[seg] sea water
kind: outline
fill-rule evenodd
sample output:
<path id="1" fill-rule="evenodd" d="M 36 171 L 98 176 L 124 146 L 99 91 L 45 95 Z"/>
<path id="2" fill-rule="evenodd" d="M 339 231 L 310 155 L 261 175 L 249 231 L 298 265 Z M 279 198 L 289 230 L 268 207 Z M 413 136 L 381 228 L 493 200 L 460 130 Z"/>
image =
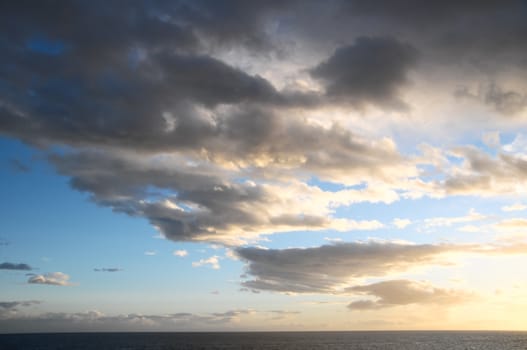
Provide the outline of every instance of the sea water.
<path id="1" fill-rule="evenodd" d="M 199 350 L 232 350 L 236 349 L 253 350 L 307 350 L 311 349 L 338 350 L 350 349 L 373 350 L 389 349 L 398 350 L 441 350 L 445 349 L 466 350 L 479 349 L 484 350 L 527 349 L 527 332 L 409 332 L 273 332 L 251 333 L 75 333 L 53 334 L 16 334 L 0 335 L 0 349 L 63 350 L 75 349 L 80 350 L 161 350 L 178 349 Z"/>

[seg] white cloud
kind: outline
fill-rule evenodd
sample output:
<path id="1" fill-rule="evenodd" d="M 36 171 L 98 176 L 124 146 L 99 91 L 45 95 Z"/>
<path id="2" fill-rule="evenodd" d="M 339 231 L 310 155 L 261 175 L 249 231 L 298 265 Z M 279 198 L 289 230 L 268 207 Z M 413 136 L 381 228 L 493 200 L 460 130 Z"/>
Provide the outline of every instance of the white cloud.
<path id="1" fill-rule="evenodd" d="M 522 231 L 522 232 L 527 230 L 527 219 L 523 218 L 509 218 L 511 219 L 506 219 L 499 222 L 494 225 L 494 226 L 497 230 L 508 231 Z"/>
<path id="2" fill-rule="evenodd" d="M 54 273 L 42 274 L 29 274 L 28 284 L 43 284 L 61 286 L 69 286 L 73 283 L 69 282 L 70 276 L 64 273 L 60 272 L 52 272 Z"/>
<path id="3" fill-rule="evenodd" d="M 199 261 L 195 262 L 192 263 L 192 266 L 195 267 L 199 267 L 203 266 L 208 265 L 213 269 L 220 269 L 219 261 L 219 257 L 217 256 L 212 256 L 206 259 L 200 259 Z"/>
<path id="4" fill-rule="evenodd" d="M 187 256 L 188 255 L 188 251 L 184 250 L 174 250 L 173 253 L 174 256 L 183 257 Z"/>
<path id="5" fill-rule="evenodd" d="M 504 206 L 500 209 L 503 211 L 507 212 L 518 211 L 522 211 L 526 209 L 527 209 L 527 206 L 521 203 L 515 203 L 513 204 L 508 206 Z"/>
<path id="6" fill-rule="evenodd" d="M 481 228 L 477 226 L 473 225 L 465 225 L 463 226 L 458 228 L 457 230 L 461 232 L 476 233 L 481 231 Z"/>
<path id="7" fill-rule="evenodd" d="M 403 229 L 412 223 L 411 220 L 407 219 L 405 219 L 395 218 L 392 222 L 394 226 L 400 229 Z"/>
<path id="8" fill-rule="evenodd" d="M 152 250 L 148 250 L 144 252 L 144 255 L 149 256 L 153 256 L 157 255 L 157 252 Z"/>

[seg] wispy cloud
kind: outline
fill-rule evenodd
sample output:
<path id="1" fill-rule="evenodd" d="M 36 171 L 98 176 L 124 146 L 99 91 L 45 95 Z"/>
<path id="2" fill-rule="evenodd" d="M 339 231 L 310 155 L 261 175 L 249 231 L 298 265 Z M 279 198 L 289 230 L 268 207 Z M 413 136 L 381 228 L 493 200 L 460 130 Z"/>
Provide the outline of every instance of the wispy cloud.
<path id="1" fill-rule="evenodd" d="M 219 256 L 215 256 L 217 255 L 213 256 L 212 256 L 206 259 L 200 259 L 199 261 L 195 262 L 192 263 L 192 266 L 195 267 L 199 267 L 203 266 L 208 265 L 213 269 L 220 269 L 219 260 Z"/>
<path id="2" fill-rule="evenodd" d="M 513 204 L 508 206 L 504 206 L 500 209 L 505 212 L 522 211 L 526 209 L 527 209 L 527 206 L 521 203 L 515 203 Z"/>
<path id="3" fill-rule="evenodd" d="M 116 272 L 123 271 L 123 269 L 114 267 L 111 267 L 107 268 L 94 268 L 93 270 L 96 272 Z"/>
<path id="4" fill-rule="evenodd" d="M 411 220 L 407 219 L 395 218 L 392 222 L 393 225 L 399 229 L 403 229 L 410 225 L 412 222 Z"/>
<path id="5" fill-rule="evenodd" d="M 412 304 L 436 304 L 444 306 L 451 304 L 466 302 L 475 299 L 474 294 L 461 290 L 447 289 L 435 287 L 429 283 L 406 280 L 390 280 L 367 285 L 354 286 L 347 289 L 348 292 L 360 295 L 365 295 L 375 297 L 375 299 L 363 299 L 351 302 L 348 307 L 353 310 L 364 310 L 377 309 Z"/>
<path id="6" fill-rule="evenodd" d="M 180 257 L 184 257 L 188 255 L 188 251 L 184 250 L 175 250 L 174 252 L 173 250 L 173 255 L 176 256 Z"/>

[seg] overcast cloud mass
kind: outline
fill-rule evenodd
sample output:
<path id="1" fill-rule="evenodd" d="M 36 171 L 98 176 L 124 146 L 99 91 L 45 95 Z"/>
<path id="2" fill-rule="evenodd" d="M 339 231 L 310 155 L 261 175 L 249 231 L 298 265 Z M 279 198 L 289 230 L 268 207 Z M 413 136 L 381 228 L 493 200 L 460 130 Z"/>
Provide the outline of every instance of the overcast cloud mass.
<path id="1" fill-rule="evenodd" d="M 379 313 L 370 320 L 401 317 L 394 311 L 445 307 L 445 328 L 525 328 L 525 316 L 507 316 L 513 299 L 526 306 L 527 286 L 523 278 L 499 273 L 526 259 L 525 195 L 527 191 L 527 4 L 521 0 L 448 1 L 426 2 L 413 0 L 249 1 L 151 1 L 131 0 L 124 4 L 116 1 L 5 1 L 0 6 L 0 129 L 2 153 L 3 210 L 12 220 L 0 227 L 1 284 L 11 286 L 0 306 L 0 323 L 9 331 L 58 329 L 73 321 L 72 330 L 178 330 L 236 329 L 239 318 L 250 320 L 243 325 L 256 330 L 271 318 L 270 329 L 348 329 L 347 320 L 328 317 L 338 304 L 341 311 Z M 325 308 L 287 307 L 292 294 L 315 298 L 334 298 Z M 202 291 L 218 305 L 227 300 L 232 311 L 203 310 L 197 295 L 189 299 L 189 286 Z M 466 310 L 487 304 L 487 313 L 497 313 L 496 322 L 463 316 L 458 323 L 447 315 L 476 315 Z M 125 309 L 139 303 L 130 299 L 158 293 L 175 309 L 158 307 L 145 298 L 139 311 Z M 406 324 L 406 328 L 439 327 L 437 318 Z M 74 216 L 55 208 L 75 195 Z M 58 302 L 51 289 L 71 296 L 72 304 Z M 477 265 L 490 271 L 487 279 L 476 279 Z M 139 232 L 149 231 L 142 239 L 153 238 L 154 243 L 135 243 Z M 239 305 L 224 297 L 234 293 L 240 296 Z M 121 305 L 111 303 L 127 290 Z M 69 187 L 62 192 L 55 186 L 66 181 Z M 133 289 L 133 280 L 150 280 Z M 106 220 L 120 220 L 121 225 L 107 225 Z M 38 301 L 20 301 L 19 294 Z M 283 309 L 271 308 L 278 299 Z M 100 287 L 110 285 L 104 297 Z M 53 195 L 39 194 L 49 188 Z"/>

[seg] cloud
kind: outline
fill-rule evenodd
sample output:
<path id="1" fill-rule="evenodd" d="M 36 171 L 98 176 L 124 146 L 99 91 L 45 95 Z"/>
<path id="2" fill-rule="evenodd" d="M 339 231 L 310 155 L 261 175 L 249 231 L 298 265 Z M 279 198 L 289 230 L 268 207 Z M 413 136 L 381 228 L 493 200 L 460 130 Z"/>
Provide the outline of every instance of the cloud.
<path id="1" fill-rule="evenodd" d="M 153 256 L 157 255 L 157 252 L 156 251 L 148 250 L 144 252 L 144 255 L 149 256 Z"/>
<path id="2" fill-rule="evenodd" d="M 69 280 L 70 276 L 61 272 L 52 272 L 54 273 L 43 274 L 45 275 L 37 274 L 29 274 L 29 278 L 27 283 L 32 284 L 42 284 L 60 286 L 69 286 L 73 285 Z"/>
<path id="3" fill-rule="evenodd" d="M 395 218 L 392 222 L 394 226 L 398 228 L 399 229 L 403 229 L 405 228 L 412 223 L 411 220 L 407 219 L 405 219 Z"/>
<path id="4" fill-rule="evenodd" d="M 207 265 L 210 265 L 211 268 L 216 270 L 220 269 L 219 261 L 219 257 L 217 256 L 212 256 L 206 259 L 200 259 L 199 261 L 195 262 L 192 263 L 192 266 L 195 267 L 199 267 Z"/>
<path id="5" fill-rule="evenodd" d="M 522 211 L 526 209 L 527 209 L 527 206 L 521 203 L 515 203 L 513 204 L 508 206 L 504 206 L 500 209 L 503 211 L 507 212 L 518 211 Z"/>
<path id="6" fill-rule="evenodd" d="M 523 236 L 524 233 L 527 228 L 527 219 L 523 218 L 511 218 L 507 219 L 504 219 L 493 225 L 493 226 L 497 231 L 513 233 L 519 233 Z"/>
<path id="7" fill-rule="evenodd" d="M 513 90 L 506 90 L 494 83 L 480 87 L 477 92 L 471 92 L 468 87 L 464 86 L 459 87 L 455 92 L 456 97 L 463 99 L 478 101 L 493 108 L 500 113 L 507 115 L 514 115 L 524 110 L 527 105 L 527 95 Z"/>
<path id="8" fill-rule="evenodd" d="M 525 192 L 527 187 L 527 161 L 522 154 L 515 154 L 501 151 L 495 156 L 490 155 L 472 146 L 466 146 L 462 147 L 458 147 L 452 151 L 452 155 L 462 160 L 461 166 L 454 166 L 440 186 L 444 188 L 447 194 L 454 195 L 466 195 L 493 196 L 505 194 L 513 194 Z"/>
<path id="9" fill-rule="evenodd" d="M 493 67 L 512 57 L 515 64 L 521 64 L 520 55 L 526 51 L 521 39 L 525 32 L 526 27 L 521 14 L 524 5 L 521 0 L 468 2 L 449 1 L 441 1 L 428 6 L 417 0 L 407 0 L 395 3 L 390 1 L 380 0 L 375 1 L 363 0 L 343 1 L 341 9 L 347 12 L 353 19 L 366 21 L 368 24 L 365 30 L 387 32 L 395 32 L 403 36 L 409 36 L 421 42 L 434 54 L 436 59 L 451 62 L 468 62 L 472 60 L 471 64 L 489 69 L 489 64 L 494 63 Z"/>
<path id="10" fill-rule="evenodd" d="M 449 245 L 414 244 L 372 241 L 365 242 L 337 243 L 312 248 L 262 249 L 249 247 L 235 249 L 241 260 L 246 262 L 246 272 L 255 279 L 242 282 L 243 287 L 254 289 L 284 292 L 309 293 L 333 293 L 340 292 L 356 278 L 375 277 L 381 277 L 392 273 L 408 271 L 413 268 L 437 264 L 441 265 L 448 262 L 447 254 L 459 251 L 461 247 Z"/>
<path id="11" fill-rule="evenodd" d="M 471 222 L 483 220 L 488 217 L 484 215 L 476 212 L 473 208 L 469 210 L 468 215 L 459 217 L 444 217 L 428 218 L 424 220 L 425 226 L 429 228 L 434 227 L 449 227 L 456 224 Z"/>
<path id="12" fill-rule="evenodd" d="M 289 178 L 284 182 L 265 179 L 239 181 L 240 171 L 232 171 L 210 163 L 173 155 L 138 157 L 127 154 L 113 154 L 98 152 L 90 152 L 51 158 L 62 173 L 72 177 L 71 183 L 76 189 L 91 193 L 96 202 L 132 216 L 145 217 L 169 239 L 177 241 L 201 241 L 239 243 L 265 234 L 290 231 L 332 229 L 340 231 L 379 229 L 383 224 L 375 220 L 360 221 L 333 217 L 334 208 L 362 201 L 387 202 L 397 200 L 398 194 L 382 187 L 368 187 L 359 190 L 349 189 L 338 192 L 323 191 L 318 187 L 305 184 Z M 372 154 L 364 160 L 371 163 Z M 357 146 L 367 152 L 368 147 Z M 112 172 L 105 171 L 111 166 Z M 358 174 L 362 173 L 362 169 L 357 169 Z M 364 169 L 365 174 L 371 170 Z"/>
<path id="13" fill-rule="evenodd" d="M 245 264 L 246 276 L 242 276 L 242 286 L 248 290 L 256 290 L 295 293 L 344 294 L 359 281 L 368 278 L 381 278 L 428 267 L 452 265 L 458 257 L 477 256 L 498 256 L 523 254 L 527 253 L 527 244 L 522 242 L 478 244 L 415 244 L 407 242 L 397 242 L 371 240 L 363 242 L 336 242 L 330 245 L 308 248 L 266 249 L 251 247 L 239 247 L 234 251 Z"/>
<path id="14" fill-rule="evenodd" d="M 173 250 L 173 255 L 176 256 L 180 257 L 184 257 L 188 255 L 188 251 L 184 250 L 175 250 L 174 252 Z"/>
<path id="15" fill-rule="evenodd" d="M 19 314 L 20 308 L 24 308 L 39 304 L 42 302 L 31 300 L 29 301 L 0 301 L 0 320 L 16 316 Z"/>
<path id="16" fill-rule="evenodd" d="M 377 298 L 373 300 L 369 299 L 358 300 L 350 303 L 347 307 L 353 310 L 361 310 L 378 309 L 403 305 L 416 304 L 436 304 L 444 306 L 450 304 L 466 302 L 473 299 L 473 295 L 464 291 L 451 289 L 437 288 L 426 282 L 419 282 L 407 280 L 390 280 L 366 285 L 352 286 L 346 290 L 355 294 L 371 296 Z"/>
<path id="17" fill-rule="evenodd" d="M 300 312 L 287 310 L 268 310 L 236 309 L 221 312 L 199 313 L 180 312 L 160 314 L 146 314 L 134 313 L 115 315 L 108 315 L 96 310 L 84 312 L 51 312 L 34 315 L 17 314 L 13 312 L 0 317 L 0 326 L 3 330 L 14 333 L 40 332 L 89 331 L 143 331 L 147 330 L 151 331 L 198 330 L 208 330 L 212 328 L 218 330 L 231 330 L 240 329 L 239 323 L 243 317 L 254 317 L 275 320 L 293 317 Z M 2 308 L 0 305 L 0 313 Z"/>
<path id="18" fill-rule="evenodd" d="M 27 264 L 23 263 L 17 263 L 5 262 L 0 264 L 0 270 L 13 270 L 28 271 L 32 270 L 32 267 Z"/>
<path id="19" fill-rule="evenodd" d="M 339 48 L 329 59 L 311 70 L 311 74 L 314 78 L 322 80 L 326 85 L 326 94 L 344 99 L 360 106 L 367 103 L 379 104 L 382 106 L 400 108 L 406 105 L 399 99 L 399 89 L 408 82 L 407 74 L 409 69 L 415 65 L 417 60 L 417 52 L 415 48 L 392 37 L 358 37 L 353 45 Z"/>
<path id="20" fill-rule="evenodd" d="M 123 269 L 114 267 L 109 267 L 111 268 L 94 268 L 94 271 L 97 272 L 116 272 L 123 271 Z"/>

